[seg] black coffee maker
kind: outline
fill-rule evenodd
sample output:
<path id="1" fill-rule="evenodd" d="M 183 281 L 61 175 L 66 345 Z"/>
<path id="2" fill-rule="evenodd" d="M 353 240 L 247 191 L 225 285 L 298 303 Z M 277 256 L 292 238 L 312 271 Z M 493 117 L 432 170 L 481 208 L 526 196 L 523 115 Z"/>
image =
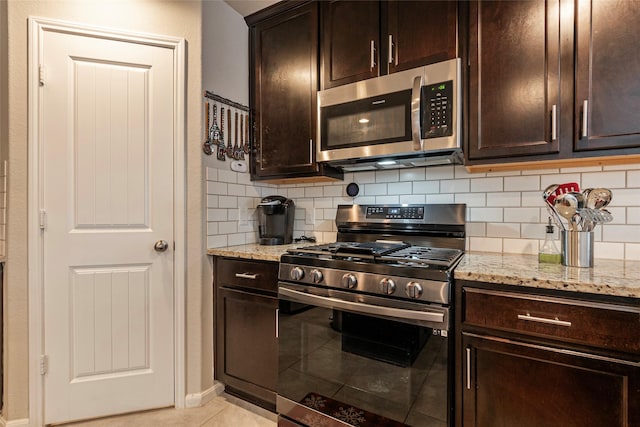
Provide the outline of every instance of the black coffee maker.
<path id="1" fill-rule="evenodd" d="M 259 243 L 262 245 L 279 245 L 292 243 L 294 217 L 295 211 L 295 205 L 292 200 L 282 196 L 272 195 L 263 198 L 257 207 L 258 217 L 258 225 Z"/>

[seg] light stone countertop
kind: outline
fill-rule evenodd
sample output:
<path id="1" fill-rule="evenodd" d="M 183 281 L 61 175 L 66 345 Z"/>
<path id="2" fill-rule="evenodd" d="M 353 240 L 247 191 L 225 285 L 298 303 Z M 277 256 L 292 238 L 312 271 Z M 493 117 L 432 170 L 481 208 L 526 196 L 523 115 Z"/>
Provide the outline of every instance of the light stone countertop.
<path id="1" fill-rule="evenodd" d="M 566 291 L 636 298 L 640 298 L 640 262 L 603 259 L 595 259 L 593 268 L 566 267 L 558 264 L 539 264 L 536 255 L 497 254 L 477 252 L 467 252 L 454 271 L 454 279 L 486 282 L 500 284 Z M 281 256 L 289 249 L 312 245 L 312 242 L 304 241 L 287 245 L 264 246 L 257 244 L 250 244 L 208 249 L 208 255 L 279 262 Z"/>
<path id="2" fill-rule="evenodd" d="M 537 255 L 492 254 L 475 252 L 467 252 L 454 271 L 454 277 L 458 280 L 468 280 L 536 288 L 636 298 L 640 298 L 640 262 L 603 259 L 595 259 L 593 268 L 566 267 L 560 264 L 538 263 Z"/>
<path id="3" fill-rule="evenodd" d="M 256 243 L 218 248 L 211 248 L 207 250 L 207 254 L 210 255 L 230 257 L 279 262 L 280 260 L 280 256 L 285 253 L 288 249 L 292 249 L 310 245 L 319 244 L 306 241 L 300 241 L 302 242 L 284 245 L 277 245 L 267 246 Z"/>

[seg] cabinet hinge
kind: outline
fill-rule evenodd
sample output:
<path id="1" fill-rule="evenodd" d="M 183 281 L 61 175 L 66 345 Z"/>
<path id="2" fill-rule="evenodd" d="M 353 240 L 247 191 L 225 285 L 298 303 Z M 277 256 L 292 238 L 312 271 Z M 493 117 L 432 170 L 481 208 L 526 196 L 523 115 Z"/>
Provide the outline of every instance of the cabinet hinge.
<path id="1" fill-rule="evenodd" d="M 40 86 L 43 86 L 45 83 L 45 70 L 43 65 L 39 65 L 39 82 Z"/>
<path id="2" fill-rule="evenodd" d="M 41 375 L 45 375 L 48 371 L 48 356 L 43 354 L 43 355 L 40 356 L 40 373 Z"/>
<path id="3" fill-rule="evenodd" d="M 45 230 L 46 229 L 47 221 L 47 215 L 46 210 L 42 209 L 40 211 L 40 223 L 39 225 L 41 230 Z"/>

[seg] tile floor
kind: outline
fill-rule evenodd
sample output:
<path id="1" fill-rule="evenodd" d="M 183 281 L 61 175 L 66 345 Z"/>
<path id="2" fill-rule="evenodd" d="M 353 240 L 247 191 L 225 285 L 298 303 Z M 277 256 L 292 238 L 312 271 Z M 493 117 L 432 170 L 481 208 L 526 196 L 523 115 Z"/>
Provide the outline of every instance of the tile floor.
<path id="1" fill-rule="evenodd" d="M 229 395 L 223 394 L 216 397 L 205 405 L 197 408 L 181 409 L 169 408 L 104 418 L 90 421 L 72 423 L 63 425 L 67 427 L 155 427 L 159 426 L 176 427 L 276 427 L 276 415 L 270 412 Z"/>

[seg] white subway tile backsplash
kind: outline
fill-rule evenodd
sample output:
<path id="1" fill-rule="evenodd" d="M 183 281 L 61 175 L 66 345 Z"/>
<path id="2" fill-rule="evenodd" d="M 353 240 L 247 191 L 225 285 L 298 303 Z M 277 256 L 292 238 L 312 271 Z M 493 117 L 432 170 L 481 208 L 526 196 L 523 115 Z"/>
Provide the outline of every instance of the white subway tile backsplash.
<path id="1" fill-rule="evenodd" d="M 640 262 L 640 243 L 626 243 L 625 246 L 625 259 L 630 260 L 639 260 Z"/>
<path id="2" fill-rule="evenodd" d="M 503 239 L 499 238 L 474 237 L 470 237 L 469 241 L 469 245 L 468 249 L 471 251 L 494 252 L 498 253 L 502 252 L 502 247 Z"/>
<path id="3" fill-rule="evenodd" d="M 610 171 L 612 172 L 583 173 L 582 176 L 581 190 L 587 188 L 604 187 L 612 189 L 625 188 L 626 182 L 626 173 L 623 171 Z"/>
<path id="4" fill-rule="evenodd" d="M 628 188 L 640 188 L 640 171 L 628 171 L 627 174 L 627 184 L 626 184 Z"/>
<path id="5" fill-rule="evenodd" d="M 386 195 L 387 193 L 387 184 L 385 183 L 379 183 L 375 184 L 365 184 L 364 187 L 364 194 L 367 196 L 371 196 Z"/>
<path id="6" fill-rule="evenodd" d="M 425 181 L 425 168 L 411 168 L 409 169 L 401 169 L 399 176 L 400 181 Z"/>
<path id="7" fill-rule="evenodd" d="M 582 187 L 608 187 L 613 189 L 613 200 L 608 208 L 614 217 L 613 223 L 597 226 L 594 232 L 596 258 L 640 259 L 640 164 L 603 167 L 584 167 L 471 174 L 462 166 L 450 166 L 347 173 L 343 182 L 327 183 L 276 185 L 249 181 L 249 175 L 211 168 L 206 168 L 207 226 L 207 244 L 212 247 L 255 242 L 257 237 L 257 220 L 256 207 L 262 196 L 279 194 L 292 198 L 296 205 L 294 236 L 314 235 L 321 241 L 334 241 L 336 237 L 335 215 L 337 205 L 386 203 L 391 204 L 402 203 L 406 204 L 465 203 L 467 207 L 467 238 L 468 250 L 511 253 L 536 253 L 545 236 L 545 226 L 549 215 L 542 201 L 542 190 L 551 183 L 577 182 Z M 354 198 L 346 196 L 345 187 L 350 181 L 360 184 L 360 195 Z M 555 236 L 559 247 L 559 231 Z"/>
<path id="8" fill-rule="evenodd" d="M 376 196 L 376 204 L 398 204 L 399 202 L 399 196 L 396 196 L 388 195 L 386 196 Z"/>
<path id="9" fill-rule="evenodd" d="M 503 253 L 520 254 L 537 254 L 539 249 L 539 244 L 538 240 L 526 239 L 517 239 L 507 238 L 503 240 Z"/>
<path id="10" fill-rule="evenodd" d="M 417 194 L 413 194 L 415 195 L 400 195 L 399 200 L 400 204 L 425 204 L 426 199 L 425 195 Z"/>
<path id="11" fill-rule="evenodd" d="M 498 192 L 503 191 L 503 186 L 504 178 L 500 177 L 492 177 L 490 178 L 477 178 L 471 179 L 471 192 Z"/>
<path id="12" fill-rule="evenodd" d="M 520 193 L 516 192 L 488 192 L 487 195 L 487 206 L 495 206 L 510 207 L 521 206 L 521 197 Z"/>
<path id="13" fill-rule="evenodd" d="M 304 197 L 306 198 L 323 197 L 323 187 L 306 187 L 304 190 Z"/>
<path id="14" fill-rule="evenodd" d="M 440 192 L 440 181 L 435 180 L 433 181 L 421 181 L 413 182 L 413 194 L 434 194 Z"/>
<path id="15" fill-rule="evenodd" d="M 540 223 L 540 212 L 539 208 L 517 207 L 511 207 L 509 208 L 505 208 L 503 212 L 504 215 L 503 220 L 506 222 L 529 223 Z"/>
<path id="16" fill-rule="evenodd" d="M 519 176 L 515 177 L 504 177 L 504 191 L 529 191 L 540 190 L 540 178 L 536 176 Z"/>
<path id="17" fill-rule="evenodd" d="M 412 193 L 412 182 L 396 182 L 387 184 L 388 193 L 394 195 L 404 195 Z"/>
<path id="18" fill-rule="evenodd" d="M 470 184 L 470 180 L 466 179 L 457 179 L 453 180 L 444 180 L 440 181 L 440 191 L 444 193 L 464 193 L 469 192 Z"/>
<path id="19" fill-rule="evenodd" d="M 520 223 L 487 223 L 486 236 L 489 237 L 514 238 L 520 238 Z"/>
<path id="20" fill-rule="evenodd" d="M 377 171 L 375 172 L 375 176 L 376 182 L 397 182 L 399 179 L 399 170 L 395 169 L 397 170 L 383 170 Z"/>
<path id="21" fill-rule="evenodd" d="M 455 203 L 463 203 L 467 205 L 467 207 L 486 207 L 486 194 L 482 193 L 458 193 L 454 195 Z"/>
<path id="22" fill-rule="evenodd" d="M 479 222 L 503 222 L 503 209 L 490 207 L 484 208 L 478 208 L 472 207 L 468 209 L 469 213 L 468 221 Z"/>
<path id="23" fill-rule="evenodd" d="M 624 251 L 625 247 L 624 243 L 600 242 L 596 241 L 594 244 L 594 258 L 615 259 L 621 260 L 624 259 Z"/>

